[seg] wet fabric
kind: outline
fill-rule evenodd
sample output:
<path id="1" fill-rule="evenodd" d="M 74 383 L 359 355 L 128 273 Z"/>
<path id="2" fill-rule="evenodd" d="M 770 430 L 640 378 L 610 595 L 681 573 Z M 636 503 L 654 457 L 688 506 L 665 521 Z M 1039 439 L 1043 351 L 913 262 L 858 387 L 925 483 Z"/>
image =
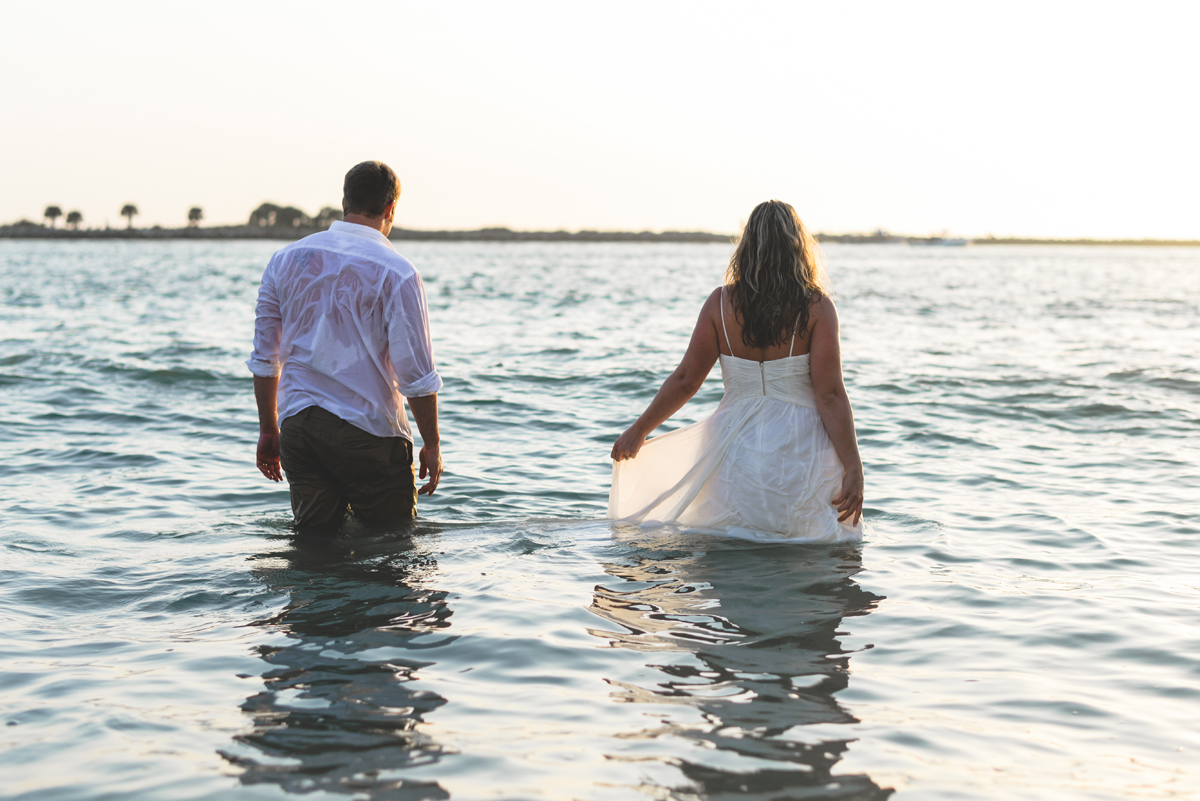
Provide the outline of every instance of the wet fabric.
<path id="1" fill-rule="evenodd" d="M 326 231 L 306 237 L 274 253 L 264 273 L 257 301 L 254 350 L 246 364 L 256 376 L 279 376 L 278 403 L 280 421 L 310 406 L 319 406 L 375 436 L 399 436 L 412 441 L 411 429 L 400 398 L 428 396 L 439 391 L 443 383 L 434 366 L 426 300 L 420 275 L 411 263 L 396 252 L 383 233 L 365 226 L 337 221 Z"/>
<path id="2" fill-rule="evenodd" d="M 831 501 L 840 492 L 844 471 L 815 406 L 807 354 L 761 362 L 720 354 L 725 394 L 715 413 L 706 420 L 647 441 L 634 460 L 614 462 L 608 512 L 608 518 L 641 525 L 678 524 L 687 528 L 755 539 L 833 542 L 862 539 L 862 527 L 840 522 Z"/>
<path id="3" fill-rule="evenodd" d="M 412 442 L 400 437 L 377 437 L 343 420 L 325 410 L 313 405 L 290 417 L 280 426 L 281 461 L 289 484 L 293 514 L 298 528 L 333 527 L 342 522 L 348 508 L 362 522 L 401 522 L 415 517 L 417 501 Z"/>

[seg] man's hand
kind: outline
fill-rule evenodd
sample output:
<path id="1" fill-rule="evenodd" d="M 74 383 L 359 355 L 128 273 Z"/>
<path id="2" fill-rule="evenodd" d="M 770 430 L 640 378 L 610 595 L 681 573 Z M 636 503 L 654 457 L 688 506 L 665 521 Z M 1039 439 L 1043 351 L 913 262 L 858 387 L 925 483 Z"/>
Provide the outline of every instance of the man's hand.
<path id="1" fill-rule="evenodd" d="M 440 451 L 440 438 L 438 426 L 438 398 L 436 394 L 406 398 L 419 430 L 424 444 L 419 454 L 419 477 L 423 479 L 428 476 L 429 482 L 419 490 L 418 494 L 432 495 L 439 483 L 443 468 Z"/>
<path id="2" fill-rule="evenodd" d="M 277 376 L 256 376 L 254 378 L 254 391 L 259 419 L 260 437 L 257 448 L 257 466 L 264 476 L 275 482 L 281 481 L 283 477 L 280 460 L 280 435 L 278 423 L 276 399 L 279 380 Z"/>
<path id="3" fill-rule="evenodd" d="M 283 478 L 280 459 L 280 436 L 277 428 L 273 431 L 263 431 L 260 436 L 257 448 L 257 466 L 264 476 L 273 481 L 278 482 Z"/>
<path id="4" fill-rule="evenodd" d="M 443 464 L 440 453 L 440 444 L 424 445 L 419 452 L 419 462 L 420 466 L 419 477 L 424 480 L 428 475 L 429 480 L 427 484 L 418 490 L 418 495 L 423 494 L 432 496 L 438 485 L 443 469 Z"/>

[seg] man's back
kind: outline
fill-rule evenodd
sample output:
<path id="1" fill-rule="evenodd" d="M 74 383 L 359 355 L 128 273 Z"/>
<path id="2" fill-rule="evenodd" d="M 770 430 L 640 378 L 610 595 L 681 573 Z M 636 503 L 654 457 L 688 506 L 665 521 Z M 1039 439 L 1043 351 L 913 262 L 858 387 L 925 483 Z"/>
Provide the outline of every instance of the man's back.
<path id="1" fill-rule="evenodd" d="M 279 416 L 281 420 L 310 406 L 319 406 L 373 435 L 413 437 L 397 396 L 423 396 L 438 391 L 441 382 L 434 370 L 423 287 L 414 266 L 396 252 L 381 233 L 365 226 L 336 222 L 329 231 L 312 235 L 276 252 L 267 268 L 260 293 L 254 354 L 249 363 L 253 371 L 280 369 Z M 276 357 L 271 358 L 271 342 L 279 341 Z"/>

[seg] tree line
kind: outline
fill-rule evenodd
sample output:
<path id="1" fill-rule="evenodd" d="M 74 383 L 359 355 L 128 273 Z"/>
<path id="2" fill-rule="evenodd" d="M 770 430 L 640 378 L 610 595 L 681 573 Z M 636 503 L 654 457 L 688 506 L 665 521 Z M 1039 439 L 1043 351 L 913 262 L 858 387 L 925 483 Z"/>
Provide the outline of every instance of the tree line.
<path id="1" fill-rule="evenodd" d="M 342 220 L 342 210 L 327 206 L 322 208 L 316 215 L 311 217 L 298 208 L 290 206 L 281 206 L 271 203 L 263 203 L 250 214 L 248 224 L 252 226 L 290 229 L 291 228 L 327 228 L 335 221 Z"/>
<path id="2" fill-rule="evenodd" d="M 247 225 L 258 227 L 283 228 L 327 228 L 335 221 L 343 219 L 341 209 L 325 206 L 316 215 L 311 217 L 298 208 L 290 206 L 281 206 L 271 203 L 263 203 L 250 214 Z M 51 228 L 55 228 L 58 219 L 64 217 L 64 212 L 59 205 L 49 205 L 44 210 L 43 217 L 48 221 Z M 73 210 L 65 214 L 65 224 L 69 228 L 77 231 L 84 220 L 81 211 Z M 129 203 L 120 208 L 120 216 L 127 218 L 127 229 L 132 229 L 134 217 L 140 214 L 136 205 Z M 188 227 L 198 227 L 204 218 L 203 209 L 199 206 L 190 208 L 187 214 Z"/>

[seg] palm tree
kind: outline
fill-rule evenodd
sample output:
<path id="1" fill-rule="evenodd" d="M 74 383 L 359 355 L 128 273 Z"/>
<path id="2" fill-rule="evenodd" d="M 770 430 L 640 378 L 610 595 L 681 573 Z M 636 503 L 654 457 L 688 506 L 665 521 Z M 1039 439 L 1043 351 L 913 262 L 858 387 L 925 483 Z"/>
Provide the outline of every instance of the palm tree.
<path id="1" fill-rule="evenodd" d="M 198 226 L 203 218 L 203 210 L 199 207 L 192 207 L 188 213 L 188 218 L 189 226 L 194 227 Z"/>
<path id="2" fill-rule="evenodd" d="M 79 224 L 83 221 L 83 216 L 81 212 L 77 210 L 73 210 L 66 215 L 66 224 L 75 230 L 78 230 Z"/>
<path id="3" fill-rule="evenodd" d="M 56 220 L 63 215 L 61 208 L 55 205 L 47 206 L 44 212 L 44 217 L 50 220 L 51 229 L 55 227 Z"/>
<path id="4" fill-rule="evenodd" d="M 127 228 L 131 229 L 132 225 L 133 217 L 139 214 L 139 211 L 135 205 L 131 204 L 125 204 L 120 211 L 120 215 L 126 217 L 128 222 Z"/>

